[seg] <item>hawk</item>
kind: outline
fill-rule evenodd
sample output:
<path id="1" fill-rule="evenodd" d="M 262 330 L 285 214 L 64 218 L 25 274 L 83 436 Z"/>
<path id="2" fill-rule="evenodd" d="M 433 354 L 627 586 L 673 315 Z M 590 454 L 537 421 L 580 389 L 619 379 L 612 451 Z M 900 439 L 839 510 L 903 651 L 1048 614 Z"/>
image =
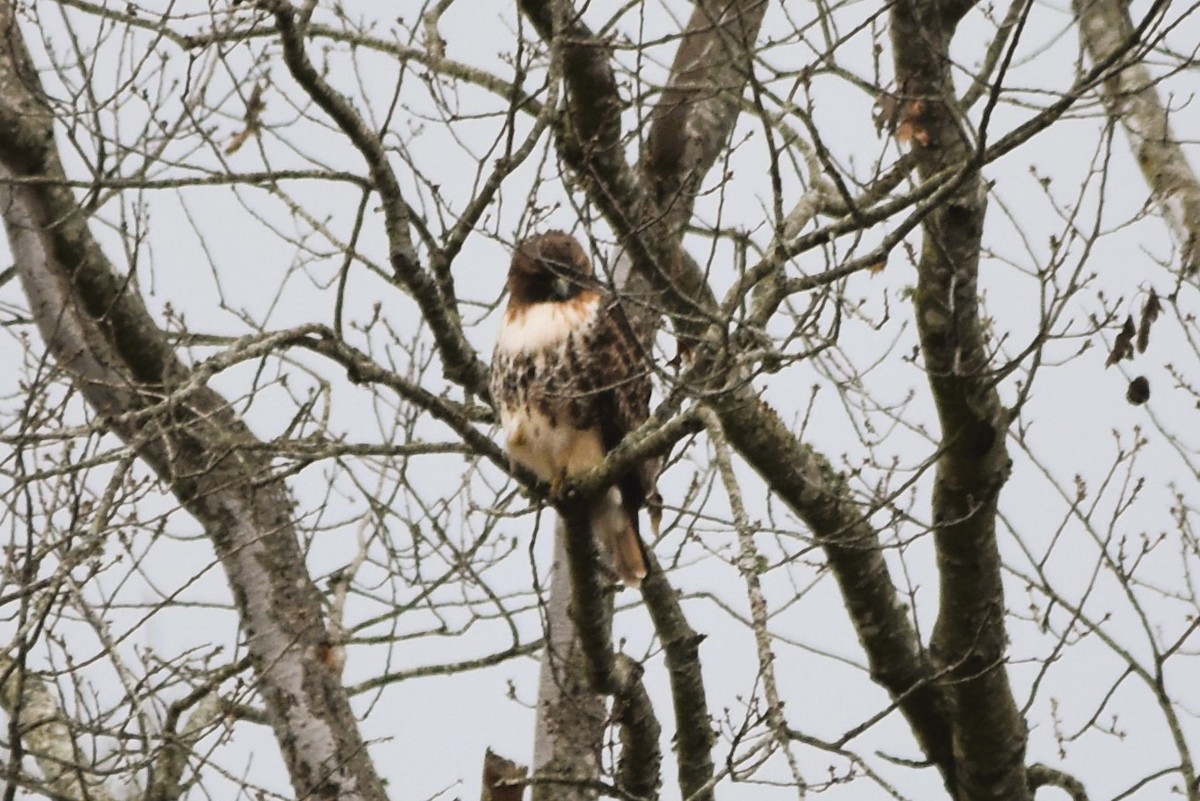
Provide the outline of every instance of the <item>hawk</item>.
<path id="1" fill-rule="evenodd" d="M 507 283 L 510 296 L 492 362 L 491 387 L 510 459 L 554 486 L 597 465 L 634 429 L 648 418 L 651 392 L 651 366 L 642 334 L 634 330 L 617 299 L 595 279 L 590 261 L 576 238 L 558 230 L 524 239 L 514 251 Z M 620 580 L 635 588 L 646 575 L 646 558 L 638 527 L 638 511 L 649 504 L 652 527 L 657 528 L 660 504 L 655 488 L 659 460 L 653 459 L 630 470 L 590 504 L 589 515 L 593 536 L 610 558 Z"/>

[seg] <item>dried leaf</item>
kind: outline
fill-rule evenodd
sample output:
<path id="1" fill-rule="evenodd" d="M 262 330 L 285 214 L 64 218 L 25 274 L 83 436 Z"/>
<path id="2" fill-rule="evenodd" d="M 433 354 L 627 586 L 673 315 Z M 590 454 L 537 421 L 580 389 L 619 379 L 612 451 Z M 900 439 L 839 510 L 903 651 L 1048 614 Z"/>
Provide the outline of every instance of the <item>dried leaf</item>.
<path id="1" fill-rule="evenodd" d="M 259 82 L 253 88 L 247 102 L 244 116 L 245 126 L 231 141 L 225 150 L 225 154 L 232 154 L 242 147 L 249 138 L 258 134 L 261 129 L 261 114 L 265 107 L 265 102 L 262 98 L 265 84 Z"/>
<path id="2" fill-rule="evenodd" d="M 485 801 L 520 801 L 524 791 L 523 781 L 527 775 L 527 767 L 500 756 L 487 749 L 484 762 L 481 799 Z"/>
<path id="3" fill-rule="evenodd" d="M 873 119 L 876 126 L 877 134 L 881 134 L 886 129 L 889 133 L 894 131 L 899 114 L 899 99 L 889 92 L 884 91 L 877 96 L 873 113 Z"/>
<path id="4" fill-rule="evenodd" d="M 876 97 L 873 117 L 878 134 L 885 129 L 896 137 L 900 143 L 916 142 L 922 146 L 929 146 L 931 137 L 921 118 L 926 110 L 926 102 L 920 98 L 906 97 L 906 84 L 902 82 L 895 93 L 884 91 Z"/>
<path id="5" fill-rule="evenodd" d="M 679 337 L 676 342 L 677 348 L 675 356 L 668 363 L 668 367 L 677 370 L 692 363 L 694 358 L 694 346 L 692 342 Z"/>
<path id="6" fill-rule="evenodd" d="M 1154 289 L 1151 288 L 1149 296 L 1142 310 L 1142 315 L 1137 335 L 1137 352 L 1142 353 L 1146 351 L 1149 341 L 1151 326 L 1158 317 L 1161 311 L 1161 303 Z"/>
<path id="7" fill-rule="evenodd" d="M 930 136 L 920 119 L 925 109 L 925 102 L 916 98 L 901 104 L 899 121 L 895 134 L 898 141 L 904 143 L 914 141 L 923 146 L 928 146 L 930 142 Z"/>
<path id="8" fill-rule="evenodd" d="M 1111 366 L 1124 359 L 1133 358 L 1133 342 L 1136 335 L 1136 328 L 1131 314 L 1127 319 L 1120 333 L 1118 334 L 1105 364 L 1106 368 Z"/>
<path id="9" fill-rule="evenodd" d="M 225 155 L 231 155 L 238 151 L 243 145 L 257 130 L 247 125 L 244 129 L 234 136 L 225 150 Z"/>
<path id="10" fill-rule="evenodd" d="M 1140 405 L 1146 403 L 1150 397 L 1150 386 L 1148 380 L 1142 376 L 1138 376 L 1132 380 L 1129 384 L 1126 395 L 1127 401 L 1133 405 Z"/>

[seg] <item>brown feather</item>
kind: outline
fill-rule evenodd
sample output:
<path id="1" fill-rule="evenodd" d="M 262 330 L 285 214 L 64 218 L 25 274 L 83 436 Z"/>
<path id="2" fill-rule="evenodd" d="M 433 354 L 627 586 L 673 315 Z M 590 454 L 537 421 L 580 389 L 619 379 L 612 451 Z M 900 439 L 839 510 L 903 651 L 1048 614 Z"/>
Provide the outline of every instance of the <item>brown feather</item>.
<path id="1" fill-rule="evenodd" d="M 549 481 L 579 474 L 595 466 L 649 416 L 652 369 L 644 343 L 649 338 L 634 330 L 618 302 L 595 279 L 585 252 L 574 238 L 562 232 L 551 232 L 525 240 L 515 250 L 508 280 L 510 298 L 493 361 L 491 390 L 503 424 L 510 457 Z M 658 500 L 655 484 L 658 461 L 618 476 L 614 492 L 603 493 L 590 510 L 594 535 L 608 553 L 621 580 L 636 587 L 646 572 L 646 560 L 638 529 L 638 514 L 651 498 Z M 651 510 L 655 530 L 660 515 Z"/>

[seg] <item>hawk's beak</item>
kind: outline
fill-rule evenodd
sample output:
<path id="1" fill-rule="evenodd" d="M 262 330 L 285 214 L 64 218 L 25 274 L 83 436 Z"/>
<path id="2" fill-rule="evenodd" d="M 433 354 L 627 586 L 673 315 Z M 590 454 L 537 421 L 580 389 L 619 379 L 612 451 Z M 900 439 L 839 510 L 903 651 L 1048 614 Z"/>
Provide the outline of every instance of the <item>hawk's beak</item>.
<path id="1" fill-rule="evenodd" d="M 561 299 L 567 299 L 572 295 L 573 284 L 569 279 L 563 276 L 555 276 L 553 283 L 553 290 L 556 296 Z"/>

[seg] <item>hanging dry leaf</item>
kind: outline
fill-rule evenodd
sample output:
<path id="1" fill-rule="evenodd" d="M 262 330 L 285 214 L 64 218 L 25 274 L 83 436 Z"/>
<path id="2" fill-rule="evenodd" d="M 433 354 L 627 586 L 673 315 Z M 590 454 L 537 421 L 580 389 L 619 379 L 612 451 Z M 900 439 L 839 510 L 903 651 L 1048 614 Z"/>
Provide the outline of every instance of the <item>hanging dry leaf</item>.
<path id="1" fill-rule="evenodd" d="M 668 366 L 675 370 L 679 370 L 685 366 L 692 364 L 694 359 L 694 346 L 692 342 L 683 338 L 677 338 L 676 342 L 677 348 L 675 356 L 668 362 Z"/>
<path id="2" fill-rule="evenodd" d="M 1151 288 L 1149 296 L 1142 310 L 1142 314 L 1137 336 L 1137 352 L 1144 353 L 1148 345 L 1151 327 L 1161 311 L 1161 303 L 1154 289 Z"/>
<path id="3" fill-rule="evenodd" d="M 873 117 L 878 134 L 885 129 L 903 143 L 915 142 L 923 146 L 929 146 L 931 138 L 921 119 L 926 109 L 926 102 L 919 98 L 905 97 L 905 86 L 902 82 L 896 94 L 889 92 L 882 92 L 877 96 Z"/>
<path id="4" fill-rule="evenodd" d="M 1105 364 L 1106 368 L 1111 366 L 1126 358 L 1133 358 L 1133 341 L 1136 334 L 1136 328 L 1131 314 L 1127 319 L 1120 333 L 1118 334 Z"/>
<path id="5" fill-rule="evenodd" d="M 1142 376 L 1138 376 L 1132 380 L 1129 384 L 1126 395 L 1127 401 L 1133 405 L 1140 405 L 1146 403 L 1150 397 L 1150 386 L 1148 380 Z"/>
<path id="6" fill-rule="evenodd" d="M 265 102 L 262 97 L 265 84 L 259 83 L 254 86 L 246 104 L 246 109 L 244 117 L 245 127 L 231 141 L 225 150 L 226 154 L 233 154 L 252 136 L 257 135 L 261 128 L 261 114 L 265 107 Z"/>
<path id="7" fill-rule="evenodd" d="M 894 131 L 899 114 L 899 99 L 889 92 L 884 91 L 877 96 L 873 111 L 873 119 L 875 123 L 877 134 L 882 134 L 885 129 L 890 133 Z"/>
<path id="8" fill-rule="evenodd" d="M 523 781 L 528 773 L 527 767 L 496 754 L 488 748 L 485 753 L 481 797 L 482 801 L 520 801 L 524 791 Z"/>
<path id="9" fill-rule="evenodd" d="M 896 131 L 896 138 L 902 143 L 914 141 L 923 146 L 928 146 L 930 142 L 930 136 L 920 119 L 925 109 L 924 101 L 917 99 L 906 101 L 901 107 L 900 118 Z"/>

